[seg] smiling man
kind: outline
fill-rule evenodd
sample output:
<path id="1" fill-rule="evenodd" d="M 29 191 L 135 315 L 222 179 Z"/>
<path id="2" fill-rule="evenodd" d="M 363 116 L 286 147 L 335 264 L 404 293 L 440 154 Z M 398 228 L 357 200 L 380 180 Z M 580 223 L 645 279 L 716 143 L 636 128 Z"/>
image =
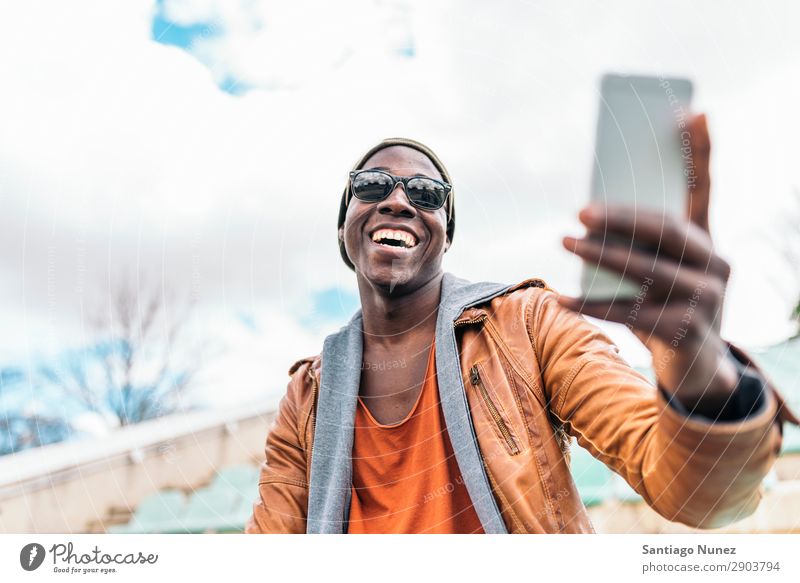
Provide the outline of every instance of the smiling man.
<path id="1" fill-rule="evenodd" d="M 357 162 L 341 200 L 338 235 L 342 258 L 357 276 L 361 308 L 342 330 L 326 339 L 321 356 L 301 359 L 290 368 L 291 379 L 267 438 L 256 505 L 245 531 L 253 533 L 554 533 L 594 532 L 569 472 L 569 435 L 620 475 L 663 517 L 698 527 L 718 527 L 752 514 L 761 499 L 759 485 L 780 452 L 782 421 L 799 422 L 745 354 L 718 335 L 729 266 L 715 254 L 708 232 L 708 137 L 703 116 L 692 120 L 697 179 L 684 222 L 624 207 L 583 209 L 579 217 L 588 230 L 585 239 L 564 238 L 564 246 L 585 260 L 619 272 L 648 287 L 631 323 L 631 300 L 589 305 L 561 296 L 536 277 L 514 284 L 470 283 L 442 271 L 442 259 L 455 237 L 455 196 L 446 167 L 428 147 L 408 139 L 388 139 L 372 148 Z M 628 325 L 652 352 L 658 387 L 628 366 L 608 337 L 582 317 L 580 312 Z M 590 235 L 611 232 L 658 252 L 593 244 Z"/>

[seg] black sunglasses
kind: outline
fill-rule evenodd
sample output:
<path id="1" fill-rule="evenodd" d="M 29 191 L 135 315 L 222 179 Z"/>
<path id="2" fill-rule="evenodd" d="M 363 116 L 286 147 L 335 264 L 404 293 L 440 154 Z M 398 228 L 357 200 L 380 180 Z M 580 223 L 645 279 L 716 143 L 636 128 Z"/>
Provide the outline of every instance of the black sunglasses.
<path id="1" fill-rule="evenodd" d="M 378 202 L 388 197 L 398 183 L 402 183 L 408 200 L 413 206 L 425 210 L 436 210 L 443 207 L 452 188 L 450 184 L 431 178 L 418 176 L 406 177 L 396 176 L 380 170 L 362 170 L 350 172 L 350 182 L 352 195 L 364 202 Z"/>

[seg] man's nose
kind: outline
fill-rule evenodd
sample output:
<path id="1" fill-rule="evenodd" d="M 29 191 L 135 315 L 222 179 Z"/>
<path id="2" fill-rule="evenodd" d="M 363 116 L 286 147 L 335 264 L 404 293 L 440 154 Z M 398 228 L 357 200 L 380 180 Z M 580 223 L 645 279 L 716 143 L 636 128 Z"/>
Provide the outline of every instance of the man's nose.
<path id="1" fill-rule="evenodd" d="M 416 216 L 416 210 L 410 203 L 406 194 L 402 183 L 397 183 L 392 191 L 387 198 L 378 203 L 378 212 L 384 214 L 396 214 L 402 216 L 406 216 L 410 218 Z"/>

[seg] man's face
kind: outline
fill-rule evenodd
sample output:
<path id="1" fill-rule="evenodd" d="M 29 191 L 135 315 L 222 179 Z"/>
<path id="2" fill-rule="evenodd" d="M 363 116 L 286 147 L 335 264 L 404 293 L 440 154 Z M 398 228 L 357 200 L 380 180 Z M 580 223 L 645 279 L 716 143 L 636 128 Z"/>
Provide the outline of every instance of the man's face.
<path id="1" fill-rule="evenodd" d="M 447 205 L 435 211 L 419 209 L 410 203 L 401 184 L 397 184 L 391 194 L 385 199 L 376 203 L 367 203 L 351 197 L 344 222 L 343 233 L 345 248 L 359 276 L 364 278 L 371 284 L 393 294 L 400 295 L 415 290 L 441 271 L 441 260 L 447 245 L 446 229 L 447 221 L 446 211 Z M 420 175 L 442 181 L 442 177 L 428 157 L 415 149 L 404 146 L 391 146 L 378 151 L 365 162 L 362 169 L 379 169 L 397 176 L 411 176 Z M 382 229 L 401 231 L 411 236 L 412 245 L 408 247 L 383 244 L 372 239 Z"/>

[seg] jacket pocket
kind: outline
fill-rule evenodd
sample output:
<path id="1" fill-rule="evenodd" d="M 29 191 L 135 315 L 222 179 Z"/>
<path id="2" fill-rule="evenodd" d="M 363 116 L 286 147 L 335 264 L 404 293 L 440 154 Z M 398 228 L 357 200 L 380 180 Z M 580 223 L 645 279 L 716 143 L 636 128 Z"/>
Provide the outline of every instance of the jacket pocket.
<path id="1" fill-rule="evenodd" d="M 494 424 L 510 455 L 516 455 L 520 453 L 520 448 L 511 432 L 507 423 L 501 415 L 499 410 L 493 401 L 483 381 L 478 364 L 474 364 L 470 370 L 470 383 L 474 390 L 478 392 Z"/>

